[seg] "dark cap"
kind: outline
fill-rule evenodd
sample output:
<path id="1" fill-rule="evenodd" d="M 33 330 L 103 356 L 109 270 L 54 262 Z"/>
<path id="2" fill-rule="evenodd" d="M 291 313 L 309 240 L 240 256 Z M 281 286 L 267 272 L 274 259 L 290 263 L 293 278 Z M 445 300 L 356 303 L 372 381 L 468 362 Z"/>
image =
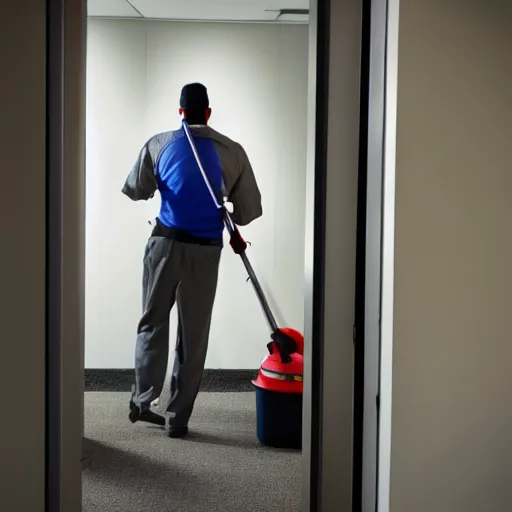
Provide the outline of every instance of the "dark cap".
<path id="1" fill-rule="evenodd" d="M 209 100 L 206 87 L 199 83 L 192 83 L 185 85 L 182 89 L 180 97 L 180 108 L 187 109 L 207 109 L 209 106 Z"/>

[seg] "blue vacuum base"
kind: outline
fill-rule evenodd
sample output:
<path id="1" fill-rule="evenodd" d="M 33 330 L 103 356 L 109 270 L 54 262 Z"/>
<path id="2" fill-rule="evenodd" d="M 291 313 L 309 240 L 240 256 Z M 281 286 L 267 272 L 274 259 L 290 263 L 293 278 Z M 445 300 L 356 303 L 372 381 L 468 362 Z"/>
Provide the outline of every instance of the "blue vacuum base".
<path id="1" fill-rule="evenodd" d="M 263 445 L 276 448 L 287 449 L 301 449 L 302 441 L 302 394 L 275 392 L 256 387 L 257 432 L 257 436 L 259 440 Z"/>

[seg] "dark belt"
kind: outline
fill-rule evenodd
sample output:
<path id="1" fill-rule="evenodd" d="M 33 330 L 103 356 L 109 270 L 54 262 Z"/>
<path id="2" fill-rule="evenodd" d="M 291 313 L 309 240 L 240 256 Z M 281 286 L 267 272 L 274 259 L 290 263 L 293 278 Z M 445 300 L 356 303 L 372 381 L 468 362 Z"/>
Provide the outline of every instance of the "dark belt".
<path id="1" fill-rule="evenodd" d="M 167 238 L 179 242 L 199 245 L 208 246 L 215 246 L 222 247 L 223 243 L 222 238 L 216 239 L 209 239 L 197 237 L 177 228 L 171 228 L 164 225 L 156 218 L 156 224 L 151 234 L 151 236 Z"/>

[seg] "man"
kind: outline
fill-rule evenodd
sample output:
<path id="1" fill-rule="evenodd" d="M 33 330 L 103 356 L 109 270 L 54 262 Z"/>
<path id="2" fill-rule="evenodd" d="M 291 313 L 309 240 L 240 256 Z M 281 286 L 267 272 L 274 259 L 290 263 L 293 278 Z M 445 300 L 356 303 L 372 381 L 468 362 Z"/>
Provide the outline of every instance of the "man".
<path id="1" fill-rule="evenodd" d="M 153 231 L 147 243 L 144 256 L 143 287 L 143 313 L 138 326 L 135 359 L 135 384 L 131 398 L 129 419 L 133 422 L 140 421 L 164 425 L 171 438 L 185 437 L 204 369 L 222 245 L 223 223 L 222 214 L 213 201 L 185 133 L 184 128 L 154 135 L 143 147 L 121 191 L 134 201 L 147 200 L 158 190 L 161 196 L 161 208 Z M 246 225 L 262 215 L 261 196 L 248 158 L 242 146 L 207 126 L 211 113 L 207 90 L 201 83 L 184 85 L 181 92 L 179 113 L 183 116 L 189 126 L 203 166 L 213 188 L 219 197 L 227 197 L 234 209 L 232 219 L 237 225 Z M 165 380 L 169 346 L 169 314 L 176 301 L 178 308 L 179 318 L 175 362 L 172 374 L 170 397 L 166 404 L 159 404 L 165 411 L 164 417 L 151 410 L 151 402 L 159 397 Z M 230 242 L 234 248 L 239 247 L 246 248 L 242 238 Z"/>

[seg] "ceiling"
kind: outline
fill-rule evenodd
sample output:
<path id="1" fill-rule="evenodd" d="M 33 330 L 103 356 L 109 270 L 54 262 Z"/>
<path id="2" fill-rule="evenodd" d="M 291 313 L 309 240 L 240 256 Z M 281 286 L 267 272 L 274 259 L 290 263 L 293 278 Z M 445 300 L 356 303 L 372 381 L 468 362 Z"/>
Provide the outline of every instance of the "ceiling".
<path id="1" fill-rule="evenodd" d="M 157 19 L 198 21 L 223 21 L 293 23 L 308 23 L 309 14 L 299 12 L 309 9 L 309 0 L 88 0 L 88 16 L 92 17 L 111 18 Z"/>

